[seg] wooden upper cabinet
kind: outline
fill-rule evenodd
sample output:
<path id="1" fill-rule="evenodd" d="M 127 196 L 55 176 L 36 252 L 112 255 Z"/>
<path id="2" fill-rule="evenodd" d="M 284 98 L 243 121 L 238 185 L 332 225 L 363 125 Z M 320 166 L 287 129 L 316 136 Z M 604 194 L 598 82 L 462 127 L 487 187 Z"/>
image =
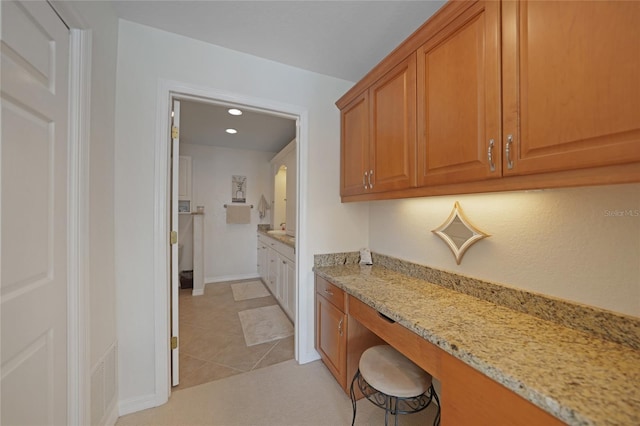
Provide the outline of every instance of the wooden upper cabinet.
<path id="1" fill-rule="evenodd" d="M 503 175 L 549 172 L 636 162 L 640 160 L 640 1 L 571 2 L 505 1 L 502 6 L 503 46 L 503 106 L 504 121 L 503 144 L 511 137 L 509 157 L 504 156 Z"/>
<path id="2" fill-rule="evenodd" d="M 386 74 L 369 89 L 370 111 L 370 130 L 369 169 L 367 177 L 368 188 L 369 192 L 381 192 L 407 188 L 415 186 L 416 118 L 416 55 L 412 54 Z"/>
<path id="3" fill-rule="evenodd" d="M 500 2 L 488 1 L 474 4 L 418 49 L 417 81 L 418 93 L 417 111 L 418 117 L 418 160 L 417 169 L 419 186 L 446 184 L 501 177 L 501 157 L 500 62 Z"/>
<path id="4" fill-rule="evenodd" d="M 346 196 L 403 189 L 415 186 L 416 116 L 415 104 L 416 100 L 416 65 L 414 53 L 388 72 L 363 93 L 355 98 L 341 110 L 341 196 Z"/>
<path id="5" fill-rule="evenodd" d="M 341 110 L 341 196 L 355 195 L 364 193 L 368 185 L 365 178 L 365 171 L 369 171 L 369 111 L 368 92 L 364 92 L 363 94 L 357 97 Z"/>
<path id="6" fill-rule="evenodd" d="M 336 103 L 341 110 L 342 126 L 342 162 L 341 193 L 343 201 L 368 200 L 640 182 L 640 1 L 516 1 L 447 1 L 440 10 L 382 61 Z"/>

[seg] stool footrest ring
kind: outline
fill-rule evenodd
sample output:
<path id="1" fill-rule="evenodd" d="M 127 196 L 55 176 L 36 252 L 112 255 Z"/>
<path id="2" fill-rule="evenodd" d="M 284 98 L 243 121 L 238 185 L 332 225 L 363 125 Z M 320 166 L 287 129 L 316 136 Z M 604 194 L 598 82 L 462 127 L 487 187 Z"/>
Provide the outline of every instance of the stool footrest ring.
<path id="1" fill-rule="evenodd" d="M 413 397 L 399 397 L 382 393 L 370 385 L 363 377 L 358 369 L 351 384 L 350 395 L 352 400 L 353 410 L 353 417 L 352 426 L 355 424 L 356 404 L 354 385 L 358 385 L 358 388 L 367 399 L 377 406 L 385 410 L 385 423 L 386 425 L 387 415 L 391 414 L 396 416 L 396 425 L 397 423 L 397 415 L 402 414 L 410 414 L 425 410 L 434 399 L 438 406 L 436 416 L 434 420 L 434 426 L 440 425 L 440 414 L 439 399 L 432 384 L 423 394 Z"/>

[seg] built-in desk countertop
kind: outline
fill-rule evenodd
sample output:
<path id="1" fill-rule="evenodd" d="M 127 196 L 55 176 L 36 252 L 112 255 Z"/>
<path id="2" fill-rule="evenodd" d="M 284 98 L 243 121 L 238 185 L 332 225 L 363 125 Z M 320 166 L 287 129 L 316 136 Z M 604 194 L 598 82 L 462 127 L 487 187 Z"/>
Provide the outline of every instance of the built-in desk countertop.
<path id="1" fill-rule="evenodd" d="M 640 425 L 640 352 L 637 348 L 603 339 L 589 333 L 571 328 L 521 312 L 379 266 L 362 266 L 361 265 L 315 266 L 315 273 L 341 288 L 348 293 L 446 352 L 557 418 L 570 425 Z"/>

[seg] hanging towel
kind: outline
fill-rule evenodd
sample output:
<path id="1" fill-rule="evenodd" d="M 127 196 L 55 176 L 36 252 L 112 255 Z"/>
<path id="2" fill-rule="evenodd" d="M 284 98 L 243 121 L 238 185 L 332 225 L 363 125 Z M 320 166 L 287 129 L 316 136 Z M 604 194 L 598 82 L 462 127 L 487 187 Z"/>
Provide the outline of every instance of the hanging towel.
<path id="1" fill-rule="evenodd" d="M 250 215 L 251 205 L 237 205 L 239 206 L 228 205 L 226 209 L 227 211 L 227 215 L 226 220 L 227 224 L 250 224 Z"/>
<path id="2" fill-rule="evenodd" d="M 262 219 L 266 216 L 266 211 L 271 208 L 270 207 L 264 196 L 265 195 L 262 195 L 257 207 L 259 214 L 259 218 Z"/>

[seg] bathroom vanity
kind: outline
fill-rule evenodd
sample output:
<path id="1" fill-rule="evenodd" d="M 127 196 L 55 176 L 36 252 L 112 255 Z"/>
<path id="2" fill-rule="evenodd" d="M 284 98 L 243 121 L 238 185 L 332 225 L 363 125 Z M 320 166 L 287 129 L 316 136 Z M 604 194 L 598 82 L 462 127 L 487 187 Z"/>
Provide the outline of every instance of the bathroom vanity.
<path id="1" fill-rule="evenodd" d="M 279 232 L 267 231 L 263 232 L 259 231 L 257 235 L 257 258 L 258 272 L 261 278 L 291 320 L 295 325 L 296 289 L 295 238 L 286 235 L 284 231 Z"/>

